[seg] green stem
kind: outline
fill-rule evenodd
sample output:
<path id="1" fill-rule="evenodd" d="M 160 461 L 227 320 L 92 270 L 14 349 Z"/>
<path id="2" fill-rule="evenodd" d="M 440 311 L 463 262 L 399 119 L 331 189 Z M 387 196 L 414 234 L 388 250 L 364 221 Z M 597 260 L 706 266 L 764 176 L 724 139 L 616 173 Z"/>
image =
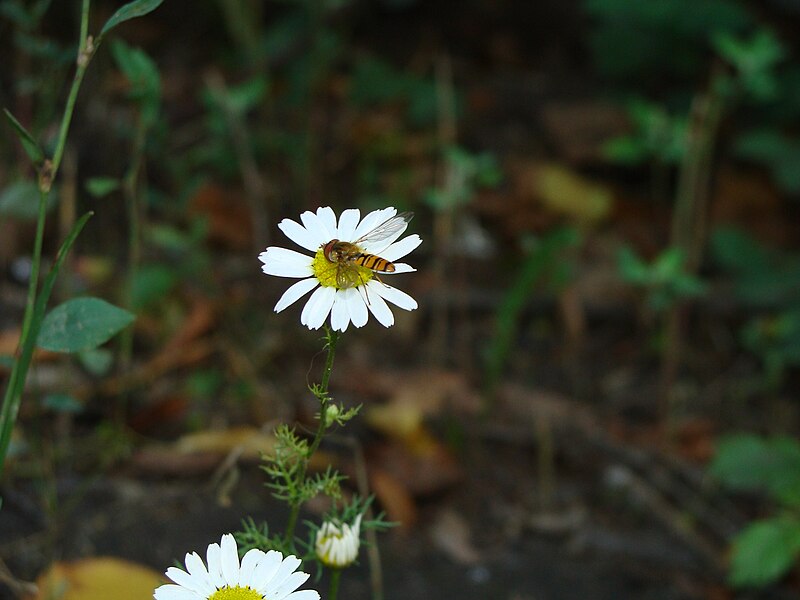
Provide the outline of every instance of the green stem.
<path id="1" fill-rule="evenodd" d="M 319 423 L 314 438 L 309 446 L 303 459 L 303 464 L 298 474 L 297 481 L 298 487 L 302 486 L 306 476 L 307 468 L 311 458 L 320 445 L 328 425 L 326 421 L 326 410 L 329 402 L 328 397 L 328 387 L 334 361 L 337 344 L 340 336 L 339 332 L 329 329 L 326 325 L 326 338 L 327 356 L 318 397 L 320 401 Z M 294 547 L 294 532 L 299 514 L 301 502 L 291 504 L 289 517 L 287 523 L 285 538 L 288 544 Z"/>
<path id="2" fill-rule="evenodd" d="M 38 329 L 34 320 L 36 309 L 44 231 L 46 218 L 47 199 L 62 160 L 70 124 L 80 86 L 84 75 L 95 49 L 91 44 L 88 34 L 88 27 L 90 0 L 83 0 L 82 4 L 80 37 L 76 71 L 63 114 L 55 151 L 52 160 L 46 161 L 39 174 L 38 182 L 39 198 L 37 221 L 27 299 L 18 345 L 17 354 L 4 395 L 2 409 L 0 409 L 0 471 L 2 471 L 12 428 L 16 420 L 29 365 L 29 360 L 23 360 L 24 350 L 30 347 L 31 354 L 33 345 L 29 339 Z"/>
<path id="3" fill-rule="evenodd" d="M 81 18 L 81 30 L 77 61 L 77 66 L 63 115 L 56 147 L 48 174 L 39 185 L 45 185 L 48 192 L 57 172 L 63 157 L 66 141 L 78 94 L 84 75 L 96 48 L 88 35 L 88 24 L 90 0 L 83 0 Z"/>
<path id="4" fill-rule="evenodd" d="M 333 569 L 331 573 L 331 578 L 329 587 L 328 600 L 336 600 L 338 592 L 339 585 L 341 573 L 342 569 Z"/>

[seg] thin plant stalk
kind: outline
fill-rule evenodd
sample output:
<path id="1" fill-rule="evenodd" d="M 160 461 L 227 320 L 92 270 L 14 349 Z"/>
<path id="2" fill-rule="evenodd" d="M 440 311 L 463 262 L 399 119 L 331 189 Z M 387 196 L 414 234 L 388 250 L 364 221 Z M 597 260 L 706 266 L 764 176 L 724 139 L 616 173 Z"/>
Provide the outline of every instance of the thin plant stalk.
<path id="1" fill-rule="evenodd" d="M 341 575 L 341 569 L 335 568 L 337 569 L 332 569 L 328 595 L 328 600 L 336 600 L 338 593 L 339 584 Z"/>
<path id="2" fill-rule="evenodd" d="M 684 252 L 686 273 L 695 274 L 701 263 L 707 235 L 707 226 L 710 195 L 713 152 L 724 109 L 724 99 L 718 90 L 717 79 L 721 75 L 713 74 L 708 91 L 695 99 L 692 108 L 692 117 L 688 132 L 687 150 L 681 168 L 671 229 L 671 244 Z M 661 368 L 660 413 L 669 430 L 672 422 L 671 391 L 680 366 L 685 325 L 685 305 L 677 303 L 670 307 L 665 320 L 665 342 Z"/>
<path id="3" fill-rule="evenodd" d="M 35 338 L 34 334 L 38 335 L 38 324 L 34 321 L 37 305 L 37 297 L 48 196 L 62 160 L 77 97 L 86 70 L 95 50 L 94 44 L 88 33 L 88 22 L 90 6 L 90 0 L 83 0 L 81 15 L 80 38 L 76 63 L 77 65 L 64 110 L 54 153 L 52 159 L 45 160 L 39 171 L 38 182 L 39 197 L 36 229 L 26 305 L 17 350 L 17 354 L 4 395 L 2 408 L 0 412 L 0 474 L 3 469 L 12 431 L 18 412 L 30 362 L 30 357 L 25 358 L 27 353 L 32 355 Z M 44 317 L 38 314 L 39 319 Z"/>
<path id="4" fill-rule="evenodd" d="M 336 349 L 340 334 L 336 331 L 326 327 L 326 346 L 327 354 L 321 382 L 317 395 L 320 402 L 319 424 L 316 433 L 303 458 L 303 463 L 297 479 L 300 483 L 304 480 L 308 465 L 311 458 L 320 445 L 327 427 L 326 416 L 326 410 L 330 401 L 328 392 L 329 382 L 333 367 Z M 300 502 L 291 503 L 285 534 L 285 538 L 288 544 L 294 546 L 294 534 L 301 506 Z"/>

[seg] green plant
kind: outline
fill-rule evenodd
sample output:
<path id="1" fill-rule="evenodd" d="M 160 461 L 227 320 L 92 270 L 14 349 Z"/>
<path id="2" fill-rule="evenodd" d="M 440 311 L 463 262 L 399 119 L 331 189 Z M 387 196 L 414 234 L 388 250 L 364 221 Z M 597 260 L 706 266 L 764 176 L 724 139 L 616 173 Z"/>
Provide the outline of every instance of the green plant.
<path id="1" fill-rule="evenodd" d="M 624 246 L 618 252 L 618 269 L 623 280 L 643 290 L 648 308 L 655 313 L 662 313 L 681 301 L 700 296 L 705 293 L 707 285 L 685 269 L 685 254 L 679 248 L 667 248 L 649 264 L 635 253 L 630 247 Z"/>
<path id="2" fill-rule="evenodd" d="M 730 279 L 731 293 L 739 303 L 756 312 L 741 329 L 740 338 L 744 347 L 759 357 L 764 369 L 764 382 L 767 388 L 776 389 L 783 383 L 786 371 L 790 368 L 800 366 L 800 255 L 774 250 L 741 231 L 730 228 L 718 228 L 711 238 L 711 251 L 713 260 Z"/>
<path id="3" fill-rule="evenodd" d="M 573 227 L 564 227 L 551 232 L 537 241 L 522 263 L 511 284 L 506 291 L 495 315 L 495 329 L 494 334 L 487 347 L 485 358 L 485 381 L 486 391 L 491 394 L 501 377 L 518 330 L 523 310 L 531 297 L 535 286 L 549 285 L 556 290 L 563 289 L 571 278 L 572 263 L 563 259 L 568 250 L 581 243 L 580 233 Z"/>
<path id="4" fill-rule="evenodd" d="M 706 67 L 707 52 L 710 46 L 709 34 L 716 32 L 736 33 L 744 31 L 752 21 L 752 16 L 741 3 L 734 0 L 678 0 L 647 2 L 635 0 L 583 0 L 585 9 L 593 20 L 590 42 L 595 63 L 600 71 L 608 76 L 634 84 L 641 90 L 642 83 L 649 84 L 662 83 L 665 78 L 688 82 Z"/>
<path id="5" fill-rule="evenodd" d="M 787 573 L 800 557 L 800 444 L 795 439 L 779 436 L 763 438 L 758 436 L 742 434 L 730 436 L 720 441 L 715 458 L 710 466 L 710 473 L 726 487 L 740 492 L 765 493 L 777 506 L 773 516 L 753 521 L 733 539 L 729 578 L 730 583 L 737 587 L 762 587 L 774 582 Z"/>
<path id="6" fill-rule="evenodd" d="M 104 342 L 129 323 L 133 316 L 93 298 L 74 299 L 68 304 L 58 308 L 45 320 L 45 310 L 57 276 L 69 251 L 92 213 L 87 213 L 77 221 L 61 246 L 51 270 L 40 286 L 39 275 L 48 197 L 60 167 L 79 90 L 89 63 L 107 34 L 116 26 L 130 19 L 149 13 L 160 5 L 162 0 L 137 0 L 124 5 L 112 15 L 95 38 L 88 34 L 90 0 L 83 0 L 81 10 L 81 25 L 75 72 L 63 113 L 53 156 L 47 156 L 31 133 L 6 109 L 5 114 L 37 172 L 38 206 L 36 232 L 28 293 L 19 342 L 19 349 L 14 361 L 0 409 L 0 473 L 4 467 L 12 431 L 17 417 L 34 348 L 41 339 L 57 348 L 68 351 L 87 350 Z"/>

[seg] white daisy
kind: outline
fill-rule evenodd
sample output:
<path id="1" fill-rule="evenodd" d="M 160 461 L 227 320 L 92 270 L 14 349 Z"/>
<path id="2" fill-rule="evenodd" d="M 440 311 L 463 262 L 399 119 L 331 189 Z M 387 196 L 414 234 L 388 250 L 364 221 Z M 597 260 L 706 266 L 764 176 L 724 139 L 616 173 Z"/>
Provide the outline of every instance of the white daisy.
<path id="1" fill-rule="evenodd" d="M 411 213 L 397 214 L 397 210 L 391 207 L 371 212 L 361 219 L 359 209 L 346 209 L 337 220 L 331 207 L 319 207 L 315 213 L 308 211 L 299 216 L 302 224 L 286 218 L 278 226 L 288 238 L 314 254 L 311 256 L 280 247 L 269 247 L 258 256 L 263 263 L 262 269 L 266 274 L 301 279 L 287 289 L 274 308 L 275 312 L 280 312 L 313 290 L 301 313 L 301 323 L 311 329 L 319 329 L 330 314 L 330 326 L 337 331 L 345 331 L 351 322 L 357 327 L 367 324 L 369 311 L 383 326 L 390 327 L 395 321 L 386 300 L 405 310 L 417 309 L 417 302 L 407 294 L 386 284 L 379 277 L 416 270 L 404 263 L 394 263 L 416 248 L 422 241 L 416 233 L 397 241 L 406 228 Z M 361 264 L 331 247 L 334 241 L 354 244 Z M 369 260 L 368 255 L 375 255 L 384 261 Z"/>
<path id="2" fill-rule="evenodd" d="M 326 521 L 317 533 L 315 547 L 317 556 L 322 563 L 331 568 L 341 568 L 346 567 L 353 563 L 357 557 L 360 544 L 360 523 L 363 516 L 359 514 L 352 526 L 345 523 L 340 526 L 330 521 Z"/>
<path id="3" fill-rule="evenodd" d="M 212 543 L 207 550 L 207 569 L 198 553 L 187 554 L 185 561 L 187 571 L 174 567 L 168 568 L 165 575 L 175 583 L 161 586 L 154 591 L 155 600 L 320 600 L 319 592 L 312 590 L 294 591 L 309 578 L 309 574 L 296 570 L 302 562 L 292 554 L 284 558 L 280 552 L 272 550 L 266 553 L 257 549 L 250 549 L 239 562 L 237 544 L 232 534 L 224 534 L 220 544 Z"/>

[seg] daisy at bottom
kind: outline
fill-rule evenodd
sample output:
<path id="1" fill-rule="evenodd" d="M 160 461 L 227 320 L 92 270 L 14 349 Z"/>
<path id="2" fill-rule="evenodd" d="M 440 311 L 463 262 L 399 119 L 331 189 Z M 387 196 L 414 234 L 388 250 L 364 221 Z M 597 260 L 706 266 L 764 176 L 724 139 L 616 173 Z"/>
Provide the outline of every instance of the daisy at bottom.
<path id="1" fill-rule="evenodd" d="M 219 545 L 215 543 L 208 546 L 206 554 L 206 565 L 197 553 L 187 554 L 185 561 L 186 571 L 175 567 L 168 568 L 165 575 L 175 583 L 161 586 L 154 591 L 154 600 L 320 600 L 319 592 L 312 590 L 295 591 L 309 578 L 308 574 L 297 570 L 302 561 L 292 555 L 285 557 L 277 551 L 264 552 L 258 549 L 251 549 L 239 561 L 237 545 L 232 534 L 224 534 Z"/>

